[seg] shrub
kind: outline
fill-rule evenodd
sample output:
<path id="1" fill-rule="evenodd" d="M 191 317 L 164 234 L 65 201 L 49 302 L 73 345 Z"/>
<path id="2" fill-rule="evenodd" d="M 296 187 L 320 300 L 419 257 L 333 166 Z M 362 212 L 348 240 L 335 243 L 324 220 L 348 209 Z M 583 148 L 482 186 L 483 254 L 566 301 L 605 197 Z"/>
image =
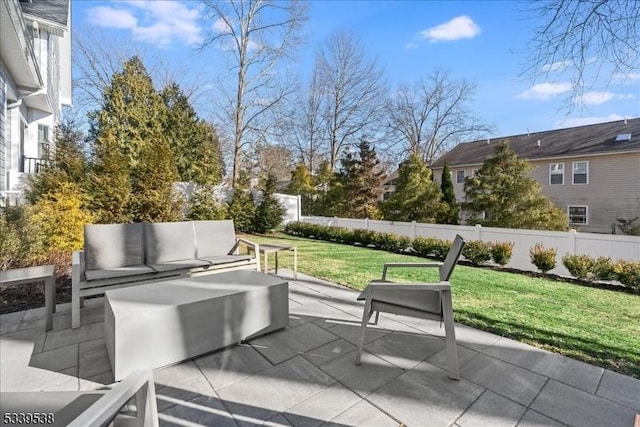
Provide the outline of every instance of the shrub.
<path id="1" fill-rule="evenodd" d="M 616 279 L 616 275 L 612 261 L 609 257 L 599 257 L 594 261 L 593 270 L 593 274 L 596 279 L 608 281 Z"/>
<path id="2" fill-rule="evenodd" d="M 14 207 L 7 207 L 0 210 L 0 270 L 14 268 L 27 267 L 36 264 L 35 254 L 40 251 L 36 249 L 38 243 L 37 239 L 38 235 L 30 219 L 32 210 L 25 206 L 16 206 Z"/>
<path id="3" fill-rule="evenodd" d="M 562 258 L 562 262 L 572 276 L 582 280 L 591 279 L 592 274 L 594 265 L 594 260 L 587 255 L 575 255 L 567 254 Z"/>
<path id="4" fill-rule="evenodd" d="M 234 226 L 237 231 L 246 232 L 252 231 L 256 208 L 250 193 L 241 189 L 236 189 L 228 206 L 228 217 L 234 221 Z"/>
<path id="5" fill-rule="evenodd" d="M 452 242 L 445 240 L 436 239 L 434 243 L 433 252 L 433 257 L 439 260 L 444 260 L 451 247 Z"/>
<path id="6" fill-rule="evenodd" d="M 402 235 L 397 235 L 395 239 L 391 244 L 389 249 L 391 252 L 402 253 L 409 249 L 411 246 L 412 241 L 410 237 Z"/>
<path id="7" fill-rule="evenodd" d="M 260 233 L 270 231 L 278 227 L 282 224 L 284 215 L 286 211 L 285 207 L 274 197 L 277 182 L 275 175 L 269 174 L 262 184 L 263 196 L 261 202 L 257 207 L 254 219 L 254 230 Z"/>
<path id="8" fill-rule="evenodd" d="M 513 252 L 514 242 L 509 241 L 505 242 L 494 242 L 491 246 L 490 250 L 491 252 L 491 256 L 494 262 L 502 266 L 508 264 L 512 256 Z"/>
<path id="9" fill-rule="evenodd" d="M 556 260 L 557 248 L 545 248 L 542 243 L 537 243 L 529 250 L 530 258 L 531 262 L 541 271 L 545 273 L 552 269 L 556 267 Z"/>
<path id="10" fill-rule="evenodd" d="M 491 258 L 491 248 L 490 244 L 482 241 L 477 240 L 473 240 L 467 242 L 463 249 L 462 254 L 465 258 L 475 265 L 480 265 L 490 260 Z"/>
<path id="11" fill-rule="evenodd" d="M 186 218 L 189 220 L 218 220 L 225 219 L 227 216 L 226 206 L 218 202 L 217 201 L 213 194 L 211 186 L 199 186 L 187 202 L 187 213 Z"/>
<path id="12" fill-rule="evenodd" d="M 629 261 L 623 260 L 618 260 L 613 267 L 618 280 L 624 285 L 628 287 L 637 291 L 640 291 L 640 262 Z"/>
<path id="13" fill-rule="evenodd" d="M 411 244 L 412 249 L 418 256 L 423 257 L 430 257 L 433 253 L 433 249 L 436 243 L 436 239 L 432 238 L 416 237 Z"/>
<path id="14" fill-rule="evenodd" d="M 374 243 L 375 237 L 376 232 L 372 230 L 360 229 L 353 229 L 352 232 L 353 239 L 353 243 L 359 243 L 363 246 L 367 246 Z"/>

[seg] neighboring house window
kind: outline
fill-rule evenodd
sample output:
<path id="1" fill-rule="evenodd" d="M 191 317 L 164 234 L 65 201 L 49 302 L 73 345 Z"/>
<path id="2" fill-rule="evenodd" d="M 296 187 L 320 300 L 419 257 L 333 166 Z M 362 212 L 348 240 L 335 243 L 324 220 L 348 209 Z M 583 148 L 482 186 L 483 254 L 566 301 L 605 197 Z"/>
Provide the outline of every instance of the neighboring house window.
<path id="1" fill-rule="evenodd" d="M 588 206 L 568 206 L 568 213 L 569 219 L 571 224 L 584 225 L 588 224 Z"/>
<path id="2" fill-rule="evenodd" d="M 459 183 L 464 183 L 465 179 L 465 171 L 463 170 L 459 171 L 457 171 L 456 176 L 456 182 Z"/>
<path id="3" fill-rule="evenodd" d="M 573 162 L 573 184 L 588 184 L 588 177 L 589 161 L 581 161 L 579 162 Z"/>
<path id="4" fill-rule="evenodd" d="M 550 163 L 550 185 L 560 185 L 564 184 L 564 163 Z"/>

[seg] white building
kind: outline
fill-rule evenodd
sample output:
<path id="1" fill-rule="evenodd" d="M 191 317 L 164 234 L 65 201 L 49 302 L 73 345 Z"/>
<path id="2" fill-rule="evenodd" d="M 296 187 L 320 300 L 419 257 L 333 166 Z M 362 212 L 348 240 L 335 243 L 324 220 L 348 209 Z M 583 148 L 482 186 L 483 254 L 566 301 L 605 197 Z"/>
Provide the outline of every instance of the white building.
<path id="1" fill-rule="evenodd" d="M 0 206 L 18 197 L 26 175 L 39 172 L 46 165 L 50 155 L 56 147 L 52 145 L 55 127 L 60 121 L 62 107 L 72 105 L 70 0 L 0 0 Z"/>

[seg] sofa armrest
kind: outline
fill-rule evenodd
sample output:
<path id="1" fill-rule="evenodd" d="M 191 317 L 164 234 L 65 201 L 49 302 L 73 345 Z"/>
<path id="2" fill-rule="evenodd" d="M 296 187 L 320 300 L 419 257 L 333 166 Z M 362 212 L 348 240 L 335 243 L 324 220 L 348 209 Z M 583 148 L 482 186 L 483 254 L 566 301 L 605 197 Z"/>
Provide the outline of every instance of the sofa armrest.
<path id="1" fill-rule="evenodd" d="M 242 242 L 247 248 L 247 253 L 253 252 L 256 260 L 256 269 L 259 270 L 260 263 L 260 259 L 259 244 L 256 243 L 244 238 L 236 237 L 236 242 L 232 249 L 229 251 L 228 255 L 234 254 Z"/>
<path id="2" fill-rule="evenodd" d="M 72 254 L 72 282 L 78 283 L 81 281 L 85 280 L 85 262 L 84 251 L 74 251 Z"/>

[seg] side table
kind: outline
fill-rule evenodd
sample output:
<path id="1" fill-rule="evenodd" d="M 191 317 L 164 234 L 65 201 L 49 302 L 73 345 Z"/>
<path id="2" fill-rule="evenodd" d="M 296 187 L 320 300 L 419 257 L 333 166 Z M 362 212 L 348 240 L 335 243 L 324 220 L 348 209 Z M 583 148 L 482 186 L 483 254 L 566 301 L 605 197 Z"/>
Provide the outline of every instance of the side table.
<path id="1" fill-rule="evenodd" d="M 55 287 L 54 265 L 39 266 L 7 270 L 0 272 L 0 286 L 7 286 L 38 282 L 44 281 L 45 285 L 46 331 L 52 330 L 53 314 L 56 310 L 55 305 L 56 292 Z"/>
<path id="2" fill-rule="evenodd" d="M 259 251 L 264 257 L 264 268 L 263 272 L 266 273 L 268 272 L 268 253 L 275 253 L 275 272 L 277 275 L 278 269 L 278 252 L 283 251 L 293 251 L 294 263 L 293 269 L 294 271 L 294 280 L 297 280 L 297 249 L 295 246 L 272 243 L 259 243 Z"/>

